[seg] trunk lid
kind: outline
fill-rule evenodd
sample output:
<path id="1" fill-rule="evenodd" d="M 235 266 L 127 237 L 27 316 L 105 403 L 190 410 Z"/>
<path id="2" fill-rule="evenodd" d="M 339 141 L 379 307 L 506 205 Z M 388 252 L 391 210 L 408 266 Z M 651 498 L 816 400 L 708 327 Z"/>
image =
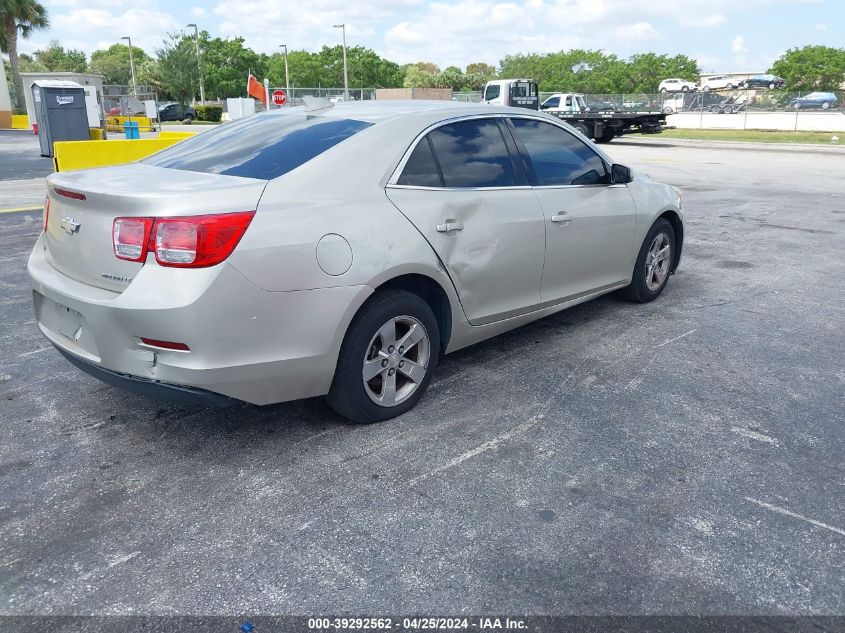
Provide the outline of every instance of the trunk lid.
<path id="1" fill-rule="evenodd" d="M 119 292 L 125 289 L 145 264 L 118 259 L 114 254 L 112 240 L 112 224 L 116 217 L 160 217 L 197 215 L 255 210 L 266 185 L 264 180 L 187 171 L 134 163 L 128 165 L 53 174 L 47 178 L 50 209 L 45 236 L 45 247 L 48 260 L 57 270 L 78 281 L 98 287 Z M 81 200 L 61 195 L 58 190 L 84 195 L 85 199 Z"/>

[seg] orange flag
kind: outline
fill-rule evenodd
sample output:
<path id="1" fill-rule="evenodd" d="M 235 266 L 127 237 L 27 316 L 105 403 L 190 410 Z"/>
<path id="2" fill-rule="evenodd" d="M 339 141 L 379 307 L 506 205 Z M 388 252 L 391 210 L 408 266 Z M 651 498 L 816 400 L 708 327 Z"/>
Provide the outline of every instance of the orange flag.
<path id="1" fill-rule="evenodd" d="M 267 108 L 265 91 L 263 86 L 251 73 L 248 78 L 248 95 L 257 99 Z"/>

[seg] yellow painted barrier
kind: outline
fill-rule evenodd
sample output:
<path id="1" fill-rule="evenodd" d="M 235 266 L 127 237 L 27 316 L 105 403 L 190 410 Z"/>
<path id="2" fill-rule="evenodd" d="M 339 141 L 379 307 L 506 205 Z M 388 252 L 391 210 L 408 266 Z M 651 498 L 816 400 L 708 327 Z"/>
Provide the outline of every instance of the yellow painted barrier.
<path id="1" fill-rule="evenodd" d="M 29 120 L 27 115 L 16 115 L 12 114 L 12 129 L 30 129 Z"/>
<path id="2" fill-rule="evenodd" d="M 89 136 L 90 140 L 104 140 L 104 136 L 105 132 L 102 128 L 89 128 Z"/>
<path id="3" fill-rule="evenodd" d="M 198 132 L 176 131 L 167 131 L 163 130 L 159 132 L 158 139 L 176 139 L 183 140 L 195 136 Z"/>
<path id="4" fill-rule="evenodd" d="M 79 141 L 59 141 L 54 143 L 54 165 L 55 171 L 67 171 L 122 164 L 134 162 L 177 143 L 183 139 L 175 138 L 159 139 L 118 140 L 104 141 L 99 140 Z"/>
<path id="5" fill-rule="evenodd" d="M 129 117 L 127 116 L 107 116 L 106 119 L 107 131 L 116 132 L 124 132 L 124 121 L 131 121 L 138 123 L 140 132 L 151 131 L 155 131 L 154 121 L 146 117 L 138 116 Z"/>

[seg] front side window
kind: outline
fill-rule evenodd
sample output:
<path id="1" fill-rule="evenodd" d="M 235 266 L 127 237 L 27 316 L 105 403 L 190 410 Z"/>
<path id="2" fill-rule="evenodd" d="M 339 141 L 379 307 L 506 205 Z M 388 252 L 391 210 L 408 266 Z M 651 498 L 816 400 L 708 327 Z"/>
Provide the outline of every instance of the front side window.
<path id="1" fill-rule="evenodd" d="M 603 160 L 585 143 L 564 129 L 543 121 L 516 118 L 511 121 L 529 157 L 535 173 L 536 186 L 586 185 L 609 184 L 610 180 Z"/>
<path id="2" fill-rule="evenodd" d="M 495 119 L 474 119 L 445 125 L 430 132 L 428 137 L 440 166 L 445 187 L 507 187 L 516 185 L 513 165 L 498 124 Z"/>
<path id="3" fill-rule="evenodd" d="M 500 96 L 500 85 L 495 84 L 493 85 L 487 85 L 485 92 L 485 100 L 494 100 Z"/>
<path id="4" fill-rule="evenodd" d="M 560 102 L 560 97 L 551 97 L 545 101 L 543 105 L 544 108 L 554 108 L 559 106 Z"/>
<path id="5" fill-rule="evenodd" d="M 222 125 L 210 131 L 198 134 L 140 162 L 150 165 L 199 172 L 271 180 L 300 166 L 355 134 L 373 124 L 368 122 L 309 115 L 302 113 L 269 113 L 257 115 Z"/>

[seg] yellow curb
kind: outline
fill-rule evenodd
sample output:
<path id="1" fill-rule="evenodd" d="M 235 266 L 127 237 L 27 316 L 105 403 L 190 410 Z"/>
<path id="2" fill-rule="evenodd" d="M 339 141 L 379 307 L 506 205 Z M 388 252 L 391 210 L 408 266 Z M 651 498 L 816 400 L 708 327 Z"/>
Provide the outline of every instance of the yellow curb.
<path id="1" fill-rule="evenodd" d="M 43 204 L 38 206 L 20 207 L 12 208 L 0 209 L 0 214 L 31 211 L 43 210 Z"/>

